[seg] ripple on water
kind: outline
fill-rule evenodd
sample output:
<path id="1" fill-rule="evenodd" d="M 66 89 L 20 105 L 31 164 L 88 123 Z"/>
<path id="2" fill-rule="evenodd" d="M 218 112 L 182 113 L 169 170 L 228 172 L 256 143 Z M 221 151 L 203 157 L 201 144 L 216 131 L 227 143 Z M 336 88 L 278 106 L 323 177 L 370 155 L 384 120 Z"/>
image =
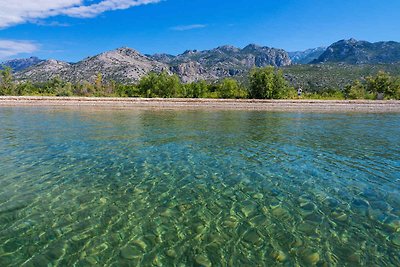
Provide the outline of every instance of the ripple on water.
<path id="1" fill-rule="evenodd" d="M 0 126 L 13 136 L 0 130 L 0 170 L 4 170 L 0 179 L 0 266 L 264 266 L 400 266 L 400 199 L 398 171 L 400 154 L 400 116 L 392 114 L 297 114 L 256 112 L 184 111 L 103 111 L 0 108 Z"/>

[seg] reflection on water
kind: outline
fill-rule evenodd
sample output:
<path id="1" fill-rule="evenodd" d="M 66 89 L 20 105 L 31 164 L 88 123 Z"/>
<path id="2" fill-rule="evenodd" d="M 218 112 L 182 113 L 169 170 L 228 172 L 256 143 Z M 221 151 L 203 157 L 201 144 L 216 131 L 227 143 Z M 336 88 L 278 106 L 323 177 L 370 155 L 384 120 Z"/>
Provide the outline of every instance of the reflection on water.
<path id="1" fill-rule="evenodd" d="M 0 266 L 214 266 L 312 266 L 400 266 L 400 114 L 307 114 L 234 111 L 124 111 L 58 110 L 42 108 L 0 108 Z"/>

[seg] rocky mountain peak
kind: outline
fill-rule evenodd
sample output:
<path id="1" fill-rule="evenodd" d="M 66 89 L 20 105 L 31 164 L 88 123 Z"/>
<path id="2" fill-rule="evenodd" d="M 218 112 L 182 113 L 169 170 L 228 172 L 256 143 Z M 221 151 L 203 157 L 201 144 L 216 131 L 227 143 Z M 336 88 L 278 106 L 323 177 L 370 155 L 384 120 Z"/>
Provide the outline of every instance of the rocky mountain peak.
<path id="1" fill-rule="evenodd" d="M 256 44 L 250 44 L 248 45 L 241 50 L 246 51 L 252 51 L 257 50 L 261 48 L 262 47 Z"/>
<path id="2" fill-rule="evenodd" d="M 226 45 L 218 47 L 214 50 L 230 53 L 231 52 L 236 53 L 240 51 L 240 49 L 236 47 L 229 45 Z"/>
<path id="3" fill-rule="evenodd" d="M 0 63 L 0 69 L 2 69 L 2 66 L 10 67 L 14 72 L 23 70 L 35 65 L 36 65 L 44 61 L 36 57 L 28 57 L 30 58 L 17 59 L 9 60 L 2 63 Z"/>
<path id="4" fill-rule="evenodd" d="M 328 47 L 324 53 L 317 59 L 311 63 L 318 63 L 331 62 L 353 64 L 373 64 L 392 63 L 400 61 L 400 43 L 392 42 L 382 42 L 372 43 L 365 41 L 358 41 L 354 39 L 347 40 L 342 40 L 335 43 Z"/>

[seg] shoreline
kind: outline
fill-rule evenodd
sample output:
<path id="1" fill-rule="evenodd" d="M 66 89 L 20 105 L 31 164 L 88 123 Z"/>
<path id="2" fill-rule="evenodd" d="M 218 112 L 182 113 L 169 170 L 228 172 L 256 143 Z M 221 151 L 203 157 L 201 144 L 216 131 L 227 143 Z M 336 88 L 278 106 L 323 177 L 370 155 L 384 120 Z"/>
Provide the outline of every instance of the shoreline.
<path id="1" fill-rule="evenodd" d="M 382 101 L 374 100 L 266 100 L 244 99 L 203 99 L 181 98 L 120 98 L 98 97 L 53 97 L 31 96 L 0 96 L 0 107 L 16 107 L 20 106 L 45 107 L 91 108 L 144 109 L 200 109 L 223 110 L 258 110 L 262 111 L 317 112 L 358 112 L 381 113 L 400 113 L 400 100 L 386 100 Z"/>

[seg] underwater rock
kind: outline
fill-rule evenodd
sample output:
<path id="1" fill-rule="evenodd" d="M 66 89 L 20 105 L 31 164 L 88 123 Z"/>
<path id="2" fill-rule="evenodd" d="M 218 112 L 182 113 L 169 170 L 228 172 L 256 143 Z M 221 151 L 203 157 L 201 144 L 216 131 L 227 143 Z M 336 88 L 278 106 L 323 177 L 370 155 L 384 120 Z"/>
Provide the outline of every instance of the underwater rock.
<path id="1" fill-rule="evenodd" d="M 303 259 L 304 259 L 305 262 L 311 265 L 316 265 L 320 260 L 320 255 L 316 252 L 313 253 L 305 255 Z"/>
<path id="2" fill-rule="evenodd" d="M 312 213 L 308 215 L 305 218 L 306 221 L 317 224 L 321 224 L 323 222 L 324 218 L 321 214 L 317 213 Z"/>
<path id="3" fill-rule="evenodd" d="M 132 243 L 140 248 L 142 251 L 146 251 L 147 245 L 143 240 L 137 239 L 138 240 L 133 240 Z"/>
<path id="4" fill-rule="evenodd" d="M 82 260 L 84 260 L 85 264 L 89 265 L 94 266 L 98 264 L 97 260 L 93 257 L 91 256 L 87 257 L 86 257 Z"/>
<path id="5" fill-rule="evenodd" d="M 168 249 L 166 252 L 166 255 L 171 258 L 176 258 L 177 256 L 177 255 L 176 251 L 172 249 Z"/>
<path id="6" fill-rule="evenodd" d="M 313 203 L 311 202 L 307 202 L 300 204 L 301 212 L 301 214 L 304 216 L 308 215 L 312 213 L 316 210 L 317 206 Z"/>
<path id="7" fill-rule="evenodd" d="M 260 226 L 264 225 L 268 222 L 268 218 L 263 213 L 262 215 L 258 215 L 250 219 L 250 221 L 249 221 L 251 225 L 256 226 Z"/>
<path id="8" fill-rule="evenodd" d="M 178 210 L 183 213 L 191 209 L 192 205 L 190 204 L 182 204 L 178 206 Z"/>
<path id="9" fill-rule="evenodd" d="M 246 216 L 244 217 L 249 217 L 250 215 L 256 211 L 257 207 L 257 205 L 252 202 L 248 201 L 244 201 L 243 204 L 242 208 L 241 206 L 241 212 Z"/>
<path id="10" fill-rule="evenodd" d="M 271 253 L 271 257 L 276 261 L 279 262 L 283 262 L 287 260 L 287 256 L 283 251 L 279 250 L 276 250 Z"/>
<path id="11" fill-rule="evenodd" d="M 384 201 L 380 200 L 375 200 L 377 201 L 371 201 L 370 204 L 373 209 L 375 209 L 383 211 L 389 211 L 390 207 L 390 205 Z"/>
<path id="12" fill-rule="evenodd" d="M 347 221 L 348 217 L 349 216 L 345 213 L 341 211 L 335 211 L 333 212 L 332 213 L 333 219 L 334 219 L 340 222 L 344 222 Z"/>
<path id="13" fill-rule="evenodd" d="M 312 235 L 316 234 L 316 226 L 313 224 L 305 221 L 298 225 L 297 229 L 301 232 L 302 232 L 308 235 Z"/>
<path id="14" fill-rule="evenodd" d="M 128 245 L 124 247 L 120 250 L 120 255 L 122 258 L 130 260 L 135 259 L 142 256 L 143 255 L 142 251 L 136 246 Z"/>
<path id="15" fill-rule="evenodd" d="M 400 233 L 394 233 L 390 238 L 391 241 L 393 245 L 396 245 L 394 246 L 400 247 Z"/>
<path id="16" fill-rule="evenodd" d="M 337 208 L 340 204 L 340 203 L 337 199 L 329 197 L 324 200 L 324 204 L 331 208 Z"/>
<path id="17" fill-rule="evenodd" d="M 100 204 L 104 205 L 105 204 L 107 203 L 107 199 L 103 197 L 99 199 Z"/>
<path id="18" fill-rule="evenodd" d="M 273 209 L 271 213 L 276 217 L 281 218 L 279 219 L 284 219 L 289 217 L 288 211 L 285 209 L 281 207 L 276 207 L 278 208 Z"/>
<path id="19" fill-rule="evenodd" d="M 400 230 L 400 219 L 398 217 L 391 215 L 385 220 L 384 225 L 387 229 L 391 231 L 396 232 L 399 230 Z"/>
<path id="20" fill-rule="evenodd" d="M 253 198 L 258 199 L 262 199 L 264 197 L 262 193 L 256 193 L 258 194 L 254 194 L 253 197 Z"/>
<path id="21" fill-rule="evenodd" d="M 356 198 L 352 201 L 352 205 L 353 209 L 359 213 L 360 214 L 366 216 L 368 212 L 369 204 L 366 200 Z"/>
<path id="22" fill-rule="evenodd" d="M 243 237 L 244 241 L 253 245 L 255 245 L 259 244 L 262 240 L 256 229 L 251 229 L 245 233 Z"/>
<path id="23" fill-rule="evenodd" d="M 275 209 L 281 206 L 281 202 L 277 200 L 274 200 L 270 202 L 269 206 L 271 209 Z"/>
<path id="24" fill-rule="evenodd" d="M 361 261 L 360 255 L 356 253 L 352 253 L 352 254 L 348 256 L 347 260 L 352 263 L 358 265 Z"/>
<path id="25" fill-rule="evenodd" d="M 212 265 L 211 261 L 209 260 L 207 256 L 203 255 L 197 255 L 195 258 L 195 262 L 199 265 L 203 267 L 211 267 Z"/>
<path id="26" fill-rule="evenodd" d="M 238 224 L 238 219 L 236 217 L 232 216 L 231 216 L 223 222 L 223 226 L 229 228 L 236 228 Z"/>

